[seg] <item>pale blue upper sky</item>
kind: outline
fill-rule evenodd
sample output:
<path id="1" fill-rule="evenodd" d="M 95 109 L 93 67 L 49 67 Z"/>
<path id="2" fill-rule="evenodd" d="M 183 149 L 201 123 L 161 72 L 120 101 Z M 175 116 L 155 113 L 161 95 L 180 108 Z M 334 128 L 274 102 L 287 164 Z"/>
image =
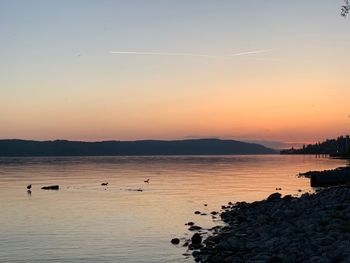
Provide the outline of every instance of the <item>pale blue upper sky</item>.
<path id="1" fill-rule="evenodd" d="M 59 138 L 92 140 L 107 139 L 182 138 L 188 136 L 214 136 L 257 139 L 275 139 L 288 141 L 315 140 L 347 132 L 350 126 L 349 107 L 344 98 L 350 97 L 348 71 L 350 35 L 350 21 L 340 16 L 341 0 L 250 0 L 211 1 L 205 0 L 152 0 L 98 1 L 0 0 L 0 138 L 54 139 Z M 111 51 L 122 52 L 142 52 L 159 54 L 112 54 Z M 231 58 L 230 54 L 263 51 Z M 191 56 L 186 54 L 198 54 L 207 56 Z"/>

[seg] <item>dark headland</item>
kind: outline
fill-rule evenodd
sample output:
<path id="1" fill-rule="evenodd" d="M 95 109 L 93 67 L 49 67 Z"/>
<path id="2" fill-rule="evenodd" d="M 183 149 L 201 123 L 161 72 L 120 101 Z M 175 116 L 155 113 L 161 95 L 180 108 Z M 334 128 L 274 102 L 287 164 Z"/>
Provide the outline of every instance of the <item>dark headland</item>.
<path id="1" fill-rule="evenodd" d="M 284 154 L 314 155 L 318 156 L 323 155 L 328 155 L 333 158 L 346 159 L 350 159 L 350 135 L 340 136 L 335 139 L 328 139 L 323 142 L 319 142 L 315 144 L 304 145 L 301 149 L 295 149 L 293 148 L 283 150 L 279 153 Z M 346 184 L 350 184 L 350 166 L 346 167 L 338 167 L 337 169 L 321 171 L 309 171 L 309 172 L 300 174 L 300 176 L 310 178 L 310 182 L 312 187 L 319 187 L 339 185 Z"/>
<path id="2" fill-rule="evenodd" d="M 171 141 L 153 140 L 127 141 L 108 141 L 94 142 L 72 141 L 61 140 L 49 141 L 33 141 L 12 139 L 14 140 L 0 140 L 0 156 L 115 156 L 158 155 L 219 155 L 252 154 L 276 154 L 277 151 L 258 144 L 231 140 L 209 139 L 175 140 Z"/>
<path id="3" fill-rule="evenodd" d="M 282 154 L 300 154 L 323 155 L 330 155 L 331 157 L 342 158 L 350 158 L 350 135 L 345 135 L 347 136 L 340 136 L 335 139 L 327 139 L 326 141 L 315 143 L 316 144 L 303 145 L 303 147 L 299 149 L 292 148 L 290 149 L 285 149 L 280 152 Z"/>

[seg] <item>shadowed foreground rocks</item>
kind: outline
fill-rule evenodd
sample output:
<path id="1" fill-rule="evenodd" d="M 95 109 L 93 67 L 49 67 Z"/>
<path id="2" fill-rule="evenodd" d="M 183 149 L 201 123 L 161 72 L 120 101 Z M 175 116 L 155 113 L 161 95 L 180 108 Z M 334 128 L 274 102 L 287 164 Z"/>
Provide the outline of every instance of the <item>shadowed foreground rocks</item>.
<path id="1" fill-rule="evenodd" d="M 210 236 L 203 242 L 204 246 L 199 250 L 192 252 L 196 262 L 287 262 L 350 262 L 350 187 L 345 186 L 324 189 L 316 194 L 306 193 L 299 197 L 286 196 L 282 198 L 279 193 L 272 194 L 265 200 L 248 204 L 243 202 L 231 205 L 229 210 L 221 214 L 222 220 L 227 223 L 217 234 Z"/>

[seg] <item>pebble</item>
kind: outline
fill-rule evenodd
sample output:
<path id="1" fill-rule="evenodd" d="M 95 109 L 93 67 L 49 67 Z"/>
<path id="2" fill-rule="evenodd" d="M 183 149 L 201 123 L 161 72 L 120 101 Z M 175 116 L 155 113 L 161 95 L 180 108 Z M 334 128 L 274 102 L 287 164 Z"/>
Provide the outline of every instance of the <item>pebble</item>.
<path id="1" fill-rule="evenodd" d="M 202 227 L 194 225 L 193 225 L 187 230 L 193 231 L 197 231 L 202 229 Z"/>
<path id="2" fill-rule="evenodd" d="M 173 238 L 172 240 L 171 238 L 171 243 L 175 245 L 179 244 L 180 242 L 179 238 Z"/>

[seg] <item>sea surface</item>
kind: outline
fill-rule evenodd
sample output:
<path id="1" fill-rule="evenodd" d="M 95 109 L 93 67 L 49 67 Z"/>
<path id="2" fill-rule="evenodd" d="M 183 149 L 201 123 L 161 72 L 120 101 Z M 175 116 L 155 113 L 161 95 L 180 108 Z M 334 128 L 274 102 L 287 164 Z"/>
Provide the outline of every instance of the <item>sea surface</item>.
<path id="1" fill-rule="evenodd" d="M 309 180 L 295 176 L 300 172 L 333 168 L 344 165 L 347 161 L 311 156 L 250 155 L 246 156 L 166 156 L 140 157 L 60 157 L 38 158 L 0 158 L 0 262 L 28 262 L 32 263 L 53 262 L 193 262 L 192 257 L 181 255 L 186 252 L 186 248 L 170 244 L 171 238 L 180 237 L 183 244 L 185 238 L 190 238 L 191 234 L 184 224 L 191 220 L 204 227 L 219 225 L 209 216 L 194 215 L 194 211 L 198 210 L 208 214 L 212 211 L 219 211 L 221 206 L 229 202 L 244 201 L 252 201 L 264 199 L 278 188 L 282 188 L 281 193 L 297 195 L 310 191 Z M 60 191 L 44 191 L 40 187 L 59 183 Z M 26 188 L 27 184 L 32 184 L 31 195 Z M 101 186 L 104 181 L 109 183 L 107 187 Z M 149 177 L 149 183 L 144 182 Z"/>

